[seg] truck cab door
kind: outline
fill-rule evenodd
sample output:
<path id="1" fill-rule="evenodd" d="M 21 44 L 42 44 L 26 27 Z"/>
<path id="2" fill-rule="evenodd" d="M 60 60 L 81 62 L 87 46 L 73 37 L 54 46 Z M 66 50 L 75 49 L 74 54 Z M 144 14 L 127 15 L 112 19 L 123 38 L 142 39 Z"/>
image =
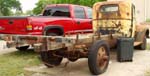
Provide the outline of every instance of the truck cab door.
<path id="1" fill-rule="evenodd" d="M 82 32 L 83 33 L 92 32 L 92 23 L 91 19 L 86 17 L 86 13 L 84 12 L 86 12 L 83 7 L 77 6 L 75 6 L 74 9 L 73 13 L 74 11 L 74 17 L 75 25 L 77 28 L 76 27 L 75 32 L 79 32 L 77 33 Z"/>
<path id="2" fill-rule="evenodd" d="M 132 29 L 132 37 L 136 36 L 135 35 L 135 31 L 136 25 L 135 27 L 136 21 L 135 9 L 135 5 L 133 3 L 131 9 L 133 10 L 131 11 L 132 13 L 132 15 L 131 25 Z"/>

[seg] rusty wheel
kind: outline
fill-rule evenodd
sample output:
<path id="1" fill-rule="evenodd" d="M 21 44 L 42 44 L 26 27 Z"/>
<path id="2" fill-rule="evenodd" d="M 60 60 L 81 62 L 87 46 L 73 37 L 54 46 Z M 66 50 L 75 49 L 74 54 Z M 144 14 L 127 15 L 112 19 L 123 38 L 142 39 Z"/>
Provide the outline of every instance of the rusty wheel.
<path id="1" fill-rule="evenodd" d="M 49 51 L 41 51 L 40 53 L 41 59 L 45 65 L 46 66 L 49 68 L 60 65 L 63 58 L 64 57 L 61 57 L 55 56 L 53 52 Z M 48 33 L 47 31 L 46 36 L 58 36 L 58 34 L 49 32 Z"/>
<path id="2" fill-rule="evenodd" d="M 52 52 L 48 51 L 42 51 L 44 52 L 40 52 L 41 59 L 46 66 L 50 68 L 54 66 L 56 66 L 60 65 L 63 58 L 61 57 L 54 56 Z"/>
<path id="3" fill-rule="evenodd" d="M 97 65 L 99 66 L 100 70 L 103 70 L 107 64 L 108 62 L 108 58 L 105 47 L 103 46 L 101 46 L 98 51 L 97 58 Z"/>
<path id="4" fill-rule="evenodd" d="M 96 75 L 101 74 L 105 72 L 108 66 L 109 60 L 109 49 L 108 44 L 104 41 L 100 40 L 102 41 L 98 41 L 95 43 L 94 44 L 91 48 L 90 52 L 89 50 L 88 60 L 89 70 L 90 70 L 92 74 Z"/>

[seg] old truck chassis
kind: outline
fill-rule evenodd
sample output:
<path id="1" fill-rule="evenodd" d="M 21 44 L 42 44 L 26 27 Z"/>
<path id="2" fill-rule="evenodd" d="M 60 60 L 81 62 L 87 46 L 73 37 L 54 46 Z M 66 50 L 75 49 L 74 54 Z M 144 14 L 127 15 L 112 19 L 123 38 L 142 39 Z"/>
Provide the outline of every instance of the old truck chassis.
<path id="1" fill-rule="evenodd" d="M 102 2 L 95 4 L 93 10 L 93 33 L 82 33 L 82 32 L 75 35 L 65 34 L 67 35 L 61 36 L 42 36 L 20 35 L 13 35 L 5 34 L 1 35 L 1 38 L 5 40 L 7 43 L 7 47 L 11 47 L 15 45 L 15 47 L 29 46 L 30 45 L 34 47 L 35 51 L 40 53 L 42 61 L 43 61 L 46 66 L 50 67 L 57 66 L 61 63 L 62 59 L 62 58 L 66 58 L 71 61 L 75 61 L 80 58 L 88 58 L 89 70 L 90 70 L 92 74 L 97 75 L 102 73 L 105 72 L 109 63 L 109 54 L 110 48 L 115 48 L 117 45 L 117 39 L 121 37 L 132 38 L 134 38 L 134 45 L 132 46 L 140 46 L 140 48 L 144 50 L 146 45 L 144 44 L 146 44 L 145 40 L 148 33 L 146 28 L 139 30 L 136 29 L 134 22 L 134 12 L 131 7 L 131 3 L 121 2 Z M 100 11 L 100 8 L 103 8 L 106 4 L 106 8 L 110 7 L 125 8 L 125 7 L 128 9 L 122 9 L 115 11 L 106 12 Z"/>

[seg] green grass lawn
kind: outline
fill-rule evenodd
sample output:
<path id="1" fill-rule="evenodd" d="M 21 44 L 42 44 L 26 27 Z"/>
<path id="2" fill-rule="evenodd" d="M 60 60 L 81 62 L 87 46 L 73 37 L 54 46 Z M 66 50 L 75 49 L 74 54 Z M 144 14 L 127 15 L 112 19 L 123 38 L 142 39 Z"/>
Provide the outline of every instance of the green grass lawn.
<path id="1" fill-rule="evenodd" d="M 0 76 L 24 76 L 24 67 L 28 67 L 37 65 L 41 64 L 41 62 L 38 58 L 38 54 L 37 54 L 32 51 L 28 51 L 20 52 L 22 51 L 17 51 L 15 52 L 3 55 L 0 55 Z"/>

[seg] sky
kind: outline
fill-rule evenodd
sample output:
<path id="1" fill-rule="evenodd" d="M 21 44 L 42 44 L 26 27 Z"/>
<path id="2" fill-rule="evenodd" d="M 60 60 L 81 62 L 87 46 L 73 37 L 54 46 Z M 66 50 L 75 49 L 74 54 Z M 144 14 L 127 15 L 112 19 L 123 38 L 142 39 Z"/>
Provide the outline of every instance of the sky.
<path id="1" fill-rule="evenodd" d="M 32 10 L 36 5 L 35 4 L 39 1 L 37 0 L 18 0 L 20 1 L 23 12 L 27 11 L 28 10 Z"/>

